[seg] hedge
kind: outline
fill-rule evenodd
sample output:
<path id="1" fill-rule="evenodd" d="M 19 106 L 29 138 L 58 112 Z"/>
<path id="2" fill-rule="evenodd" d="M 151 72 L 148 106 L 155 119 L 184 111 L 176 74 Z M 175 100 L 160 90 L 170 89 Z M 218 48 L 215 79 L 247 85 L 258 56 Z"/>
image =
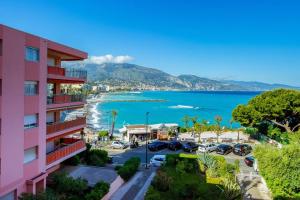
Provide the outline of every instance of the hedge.
<path id="1" fill-rule="evenodd" d="M 272 193 L 273 199 L 300 199 L 300 151 L 299 144 L 285 146 L 281 149 L 268 145 L 261 145 L 257 146 L 254 150 L 254 155 L 258 161 L 258 165 L 260 173 L 264 178 L 268 186 Z"/>
<path id="2" fill-rule="evenodd" d="M 140 158 L 136 157 L 133 157 L 129 159 L 124 163 L 124 165 L 117 170 L 118 174 L 123 178 L 123 180 L 127 181 L 135 174 L 139 167 L 140 163 Z"/>

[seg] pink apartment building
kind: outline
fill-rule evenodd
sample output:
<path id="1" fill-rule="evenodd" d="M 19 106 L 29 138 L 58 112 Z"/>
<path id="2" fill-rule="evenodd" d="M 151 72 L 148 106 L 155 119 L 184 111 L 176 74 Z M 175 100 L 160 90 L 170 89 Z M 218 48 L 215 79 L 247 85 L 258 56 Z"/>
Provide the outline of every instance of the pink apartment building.
<path id="1" fill-rule="evenodd" d="M 0 128 L 0 200 L 5 200 L 16 199 L 18 195 L 24 192 L 28 192 L 35 193 L 43 190 L 46 186 L 46 178 L 48 174 L 58 169 L 61 162 L 85 150 L 85 142 L 79 138 L 86 124 L 86 119 L 83 117 L 76 117 L 66 120 L 64 116 L 66 112 L 78 109 L 83 108 L 85 102 L 83 96 L 79 95 L 71 95 L 61 89 L 61 85 L 72 84 L 81 84 L 85 82 L 87 77 L 86 71 L 73 69 L 65 69 L 61 67 L 61 61 L 73 61 L 87 59 L 87 53 L 20 31 L 16 30 L 0 24 Z"/>

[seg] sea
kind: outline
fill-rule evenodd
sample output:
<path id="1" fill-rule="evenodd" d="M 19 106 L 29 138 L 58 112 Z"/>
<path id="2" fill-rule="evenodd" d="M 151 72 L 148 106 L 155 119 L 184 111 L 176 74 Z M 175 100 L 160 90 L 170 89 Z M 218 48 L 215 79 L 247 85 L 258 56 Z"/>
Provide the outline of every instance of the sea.
<path id="1" fill-rule="evenodd" d="M 94 105 L 93 118 L 92 122 L 95 129 L 110 129 L 112 121 L 111 111 L 113 110 L 117 111 L 115 126 L 117 130 L 125 125 L 134 124 L 146 124 L 146 113 L 149 112 L 148 124 L 167 123 L 178 123 L 179 125 L 183 125 L 182 118 L 186 115 L 193 117 L 197 116 L 199 121 L 203 120 L 207 120 L 210 124 L 214 124 L 214 118 L 217 114 L 222 117 L 222 126 L 230 126 L 230 121 L 232 117 L 232 112 L 235 107 L 240 104 L 245 104 L 252 98 L 261 92 L 227 91 L 145 91 L 141 92 L 127 92 L 109 93 L 102 96 L 102 102 Z M 234 123 L 232 127 L 239 127 L 239 123 Z"/>

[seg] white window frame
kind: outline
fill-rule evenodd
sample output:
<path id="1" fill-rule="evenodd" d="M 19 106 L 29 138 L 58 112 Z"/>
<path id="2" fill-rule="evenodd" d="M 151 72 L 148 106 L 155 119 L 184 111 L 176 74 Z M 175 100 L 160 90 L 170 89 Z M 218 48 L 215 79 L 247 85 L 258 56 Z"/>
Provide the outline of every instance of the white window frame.
<path id="1" fill-rule="evenodd" d="M 25 49 L 25 60 L 35 62 L 39 62 L 40 57 L 39 53 L 40 55 L 39 49 L 34 47 L 28 46 L 26 46 Z"/>
<path id="2" fill-rule="evenodd" d="M 32 115 L 28 115 L 24 116 L 24 129 L 28 129 L 38 127 L 38 114 L 34 114 Z"/>
<path id="3" fill-rule="evenodd" d="M 37 148 L 38 150 L 37 146 L 29 148 L 25 150 L 24 151 L 24 164 L 30 163 L 31 162 L 37 159 L 38 157 L 38 152 Z"/>
<path id="4" fill-rule="evenodd" d="M 39 85 L 38 81 L 25 81 L 24 84 L 24 95 L 27 96 L 33 96 L 38 95 L 38 85 Z"/>

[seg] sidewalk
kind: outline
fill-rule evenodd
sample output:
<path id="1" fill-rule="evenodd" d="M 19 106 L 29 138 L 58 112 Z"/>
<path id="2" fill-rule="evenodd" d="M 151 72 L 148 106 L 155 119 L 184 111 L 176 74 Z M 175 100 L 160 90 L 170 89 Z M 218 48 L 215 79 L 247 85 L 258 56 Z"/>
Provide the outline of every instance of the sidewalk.
<path id="1" fill-rule="evenodd" d="M 238 175 L 238 180 L 243 192 L 244 196 L 243 195 L 243 200 L 253 200 L 257 199 L 262 200 L 272 200 L 270 193 L 261 176 L 255 173 L 242 173 Z"/>
<path id="2" fill-rule="evenodd" d="M 143 199 L 146 192 L 151 183 L 152 180 L 155 175 L 155 169 L 154 169 L 148 168 L 150 169 L 141 169 L 141 171 L 137 172 L 135 176 L 131 178 L 129 182 L 126 183 L 114 193 L 110 199 L 113 200 L 129 200 L 127 199 L 134 200 L 139 200 Z"/>

